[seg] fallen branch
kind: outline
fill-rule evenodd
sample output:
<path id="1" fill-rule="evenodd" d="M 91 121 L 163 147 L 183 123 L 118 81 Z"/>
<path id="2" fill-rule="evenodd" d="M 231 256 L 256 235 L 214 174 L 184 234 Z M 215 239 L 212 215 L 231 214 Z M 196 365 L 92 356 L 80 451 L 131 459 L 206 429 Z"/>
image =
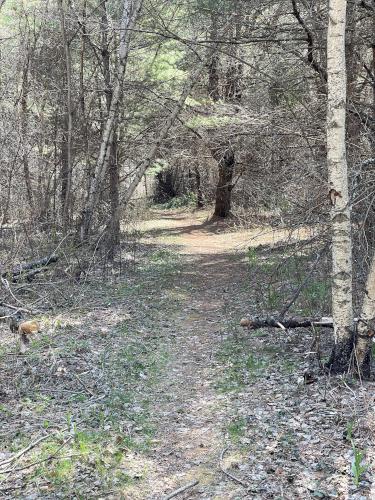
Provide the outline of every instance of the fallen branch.
<path id="1" fill-rule="evenodd" d="M 24 449 L 17 453 L 12 457 L 1 462 L 0 463 L 0 467 L 3 467 L 4 465 L 8 465 L 19 459 L 22 456 L 39 444 L 41 442 L 49 438 L 58 432 L 56 430 L 55 432 L 45 435 L 39 438 Z M 0 471 L 1 474 L 3 472 L 1 471 Z"/>
<path id="2" fill-rule="evenodd" d="M 72 440 L 73 436 L 69 436 L 60 446 L 56 451 L 55 453 L 51 455 L 46 458 L 27 464 L 21 467 L 4 470 L 1 471 L 1 474 L 8 474 L 22 471 L 36 465 L 56 459 L 59 459 L 64 458 L 58 456 L 59 451 L 68 443 Z M 71 456 L 68 457 L 71 458 Z"/>
<path id="3" fill-rule="evenodd" d="M 21 312 L 25 310 L 25 312 L 33 312 L 20 307 L 14 310 L 13 308 L 11 309 L 5 306 L 6 307 L 0 307 L 0 321 L 10 320 L 8 319 L 12 318 L 16 321 L 22 320 L 22 316 Z"/>
<path id="4" fill-rule="evenodd" d="M 24 312 L 31 313 L 32 311 L 30 309 L 24 308 L 18 306 L 14 306 L 3 302 L 0 302 L 0 306 L 11 309 L 16 311 L 16 313 L 19 312 Z"/>
<path id="5" fill-rule="evenodd" d="M 225 453 L 228 451 L 228 448 L 224 448 L 221 453 L 220 457 L 219 466 L 221 471 L 228 477 L 232 480 L 243 486 L 244 488 L 248 488 L 249 487 L 248 483 L 245 482 L 228 472 L 223 466 L 222 464 Z"/>
<path id="6" fill-rule="evenodd" d="M 21 274 L 13 277 L 12 282 L 16 282 L 20 279 L 24 279 L 26 281 L 31 282 L 36 275 L 44 271 L 45 269 L 45 267 L 41 267 L 43 268 L 37 268 L 32 270 L 26 274 L 24 273 Z"/>
<path id="7" fill-rule="evenodd" d="M 42 268 L 47 266 L 57 261 L 59 257 L 55 254 L 51 255 L 28 263 L 20 264 L 10 271 L 5 271 L 1 273 L 1 277 L 5 278 L 9 278 L 13 281 L 16 281 L 18 277 L 22 276 L 25 272 L 30 271 L 36 268 Z M 31 274 L 33 273 L 28 273 Z"/>
<path id="8" fill-rule="evenodd" d="M 77 380 L 89 395 L 93 397 L 95 395 L 84 383 L 77 374 L 73 373 L 73 374 Z"/>
<path id="9" fill-rule="evenodd" d="M 245 318 L 241 319 L 240 325 L 250 330 L 254 330 L 266 327 L 271 327 L 285 329 L 305 327 L 318 327 L 333 328 L 333 321 L 332 317 L 309 318 L 303 317 L 294 317 L 286 318 L 269 316 L 261 318 L 255 317 Z"/>
<path id="10" fill-rule="evenodd" d="M 8 280 L 1 276 L 0 275 L 0 280 L 2 284 L 14 300 L 16 302 L 22 306 L 23 306 L 22 302 L 15 296 L 11 288 Z"/>
<path id="11" fill-rule="evenodd" d="M 181 493 L 185 492 L 186 490 L 191 488 L 197 485 L 199 482 L 200 481 L 196 480 L 192 482 L 176 490 L 175 490 L 166 496 L 163 500 L 170 500 L 170 499 L 175 497 Z"/>

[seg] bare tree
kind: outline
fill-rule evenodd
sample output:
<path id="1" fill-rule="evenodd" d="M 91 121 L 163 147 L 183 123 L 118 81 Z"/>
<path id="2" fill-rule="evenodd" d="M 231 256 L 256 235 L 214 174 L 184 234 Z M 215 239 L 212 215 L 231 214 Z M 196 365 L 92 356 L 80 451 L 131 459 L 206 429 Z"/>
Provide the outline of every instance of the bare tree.
<path id="1" fill-rule="evenodd" d="M 66 29 L 65 8 L 64 0 L 59 0 L 59 9 L 61 28 L 61 33 L 65 59 L 66 100 L 66 107 L 64 119 L 62 166 L 61 178 L 62 217 L 63 226 L 66 231 L 68 229 L 69 219 L 70 202 L 72 186 L 72 143 L 73 121 L 72 86 L 72 75 L 71 60 L 70 43 Z"/>

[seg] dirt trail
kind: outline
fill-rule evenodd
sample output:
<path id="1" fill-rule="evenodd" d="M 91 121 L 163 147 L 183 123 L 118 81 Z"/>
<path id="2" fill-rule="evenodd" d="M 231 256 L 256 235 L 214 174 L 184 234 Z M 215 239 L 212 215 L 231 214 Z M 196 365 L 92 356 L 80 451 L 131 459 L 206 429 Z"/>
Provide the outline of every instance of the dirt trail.
<path id="1" fill-rule="evenodd" d="M 156 454 L 162 458 L 157 476 L 164 491 L 198 478 L 201 484 L 196 494 L 190 492 L 185 498 L 214 498 L 218 493 L 220 498 L 231 498 L 230 492 L 238 489 L 234 486 L 223 483 L 218 475 L 218 458 L 223 447 L 224 417 L 223 400 L 214 388 L 217 378 L 215 363 L 215 348 L 221 340 L 221 328 L 220 321 L 222 312 L 225 306 L 225 295 L 224 284 L 215 271 L 215 267 L 225 262 L 207 263 L 204 267 L 195 259 L 189 259 L 190 270 L 183 273 L 182 279 L 194 284 L 194 294 L 185 301 L 185 306 L 178 318 L 173 322 L 176 333 L 175 345 L 168 371 L 170 377 L 164 381 L 160 391 L 165 394 L 173 396 L 162 402 L 157 412 L 162 433 L 160 437 L 161 445 Z"/>
<path id="2" fill-rule="evenodd" d="M 142 242 L 154 245 L 162 245 L 185 256 L 184 270 L 178 279 L 189 292 L 183 301 L 183 307 L 172 322 L 171 329 L 175 332 L 175 341 L 171 350 L 171 359 L 167 369 L 168 377 L 161 382 L 156 400 L 155 415 L 160 430 L 158 437 L 160 444 L 153 452 L 154 471 L 149 476 L 149 491 L 146 498 L 159 499 L 166 493 L 195 480 L 200 484 L 178 497 L 188 499 L 239 499 L 256 497 L 235 481 L 228 479 L 220 469 L 220 455 L 227 445 L 227 428 L 237 410 L 231 404 L 228 396 L 219 392 L 216 386 L 221 376 L 217 355 L 218 350 L 228 335 L 226 329 L 230 320 L 236 324 L 247 307 L 235 298 L 238 285 L 244 278 L 244 251 L 250 246 L 271 245 L 290 236 L 289 232 L 266 229 L 234 231 L 223 222 L 210 223 L 207 213 L 190 214 L 177 212 L 155 212 L 155 218 L 142 223 L 141 230 L 145 232 Z M 238 461 L 238 454 L 230 452 L 223 465 L 229 467 Z M 136 489 L 131 495 L 138 498 Z"/>
<path id="3" fill-rule="evenodd" d="M 227 398 L 219 393 L 215 387 L 218 378 L 216 352 L 223 339 L 223 316 L 231 317 L 233 311 L 228 310 L 228 295 L 241 277 L 241 264 L 238 259 L 233 259 L 234 254 L 241 256 L 247 247 L 262 244 L 272 244 L 286 236 L 282 231 L 260 230 L 247 230 L 234 232 L 223 222 L 210 223 L 207 213 L 190 214 L 176 211 L 171 213 L 157 212 L 154 219 L 144 222 L 140 227 L 146 233 L 142 241 L 146 243 L 164 245 L 186 256 L 184 269 L 180 278 L 190 292 L 185 299 L 183 308 L 174 320 L 172 328 L 177 334 L 168 370 L 169 376 L 159 388 L 159 393 L 167 396 L 158 400 L 156 413 L 161 431 L 159 436 L 160 446 L 155 450 L 154 457 L 158 464 L 158 470 L 150 478 L 154 492 L 149 498 L 161 498 L 162 494 L 192 481 L 199 480 L 199 485 L 178 497 L 183 498 L 215 499 L 247 498 L 244 488 L 224 476 L 219 467 L 220 455 L 225 446 L 225 427 L 229 418 L 227 412 Z"/>
<path id="4" fill-rule="evenodd" d="M 244 252 L 249 247 L 256 247 L 262 245 L 271 245 L 287 239 L 300 240 L 311 236 L 311 230 L 301 228 L 289 232 L 284 229 L 276 230 L 266 226 L 249 229 L 241 229 L 220 220 L 212 221 L 209 211 L 201 211 L 193 213 L 178 211 L 164 211 L 153 211 L 154 218 L 143 222 L 140 227 L 146 234 L 144 241 L 149 241 L 174 247 L 182 254 L 215 254 Z"/>

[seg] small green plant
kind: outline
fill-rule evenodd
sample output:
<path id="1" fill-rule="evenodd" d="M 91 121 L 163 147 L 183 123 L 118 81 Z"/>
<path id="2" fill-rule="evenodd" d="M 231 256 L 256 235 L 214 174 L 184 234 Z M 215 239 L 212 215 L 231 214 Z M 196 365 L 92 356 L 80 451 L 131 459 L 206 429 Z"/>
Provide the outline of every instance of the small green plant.
<path id="1" fill-rule="evenodd" d="M 269 287 L 268 292 L 268 296 L 267 305 L 270 310 L 275 310 L 280 306 L 281 302 L 281 297 L 279 292 L 272 287 Z"/>
<path id="2" fill-rule="evenodd" d="M 327 281 L 311 281 L 311 283 L 303 289 L 301 294 L 302 310 L 301 312 L 304 314 L 309 314 L 313 311 L 320 310 L 324 304 L 327 304 L 329 300 L 329 291 L 330 289 Z"/>
<path id="3" fill-rule="evenodd" d="M 352 442 L 353 438 L 353 431 L 355 423 L 354 420 L 350 420 L 349 422 L 348 420 L 347 426 L 345 432 L 345 437 L 348 441 Z"/>
<path id="4" fill-rule="evenodd" d="M 355 423 L 354 420 L 350 420 L 347 424 L 345 432 L 345 436 L 348 441 L 350 441 L 352 449 L 353 455 L 352 465 L 351 470 L 353 477 L 354 483 L 358 488 L 361 478 L 362 474 L 368 469 L 368 465 L 363 461 L 364 457 L 364 452 L 356 447 L 353 437 L 353 432 Z"/>
<path id="5" fill-rule="evenodd" d="M 245 435 L 246 431 L 246 420 L 243 418 L 237 418 L 231 422 L 228 426 L 228 434 L 231 440 L 235 442 Z"/>
<path id="6" fill-rule="evenodd" d="M 256 248 L 250 247 L 248 247 L 247 253 L 247 257 L 250 265 L 256 265 L 258 262 L 258 257 L 257 253 Z"/>
<path id="7" fill-rule="evenodd" d="M 352 473 L 355 485 L 358 487 L 362 474 L 368 469 L 368 465 L 363 461 L 364 457 L 364 452 L 356 447 L 356 446 L 353 440 L 351 440 L 351 442 L 354 458 L 353 456 L 352 469 Z"/>

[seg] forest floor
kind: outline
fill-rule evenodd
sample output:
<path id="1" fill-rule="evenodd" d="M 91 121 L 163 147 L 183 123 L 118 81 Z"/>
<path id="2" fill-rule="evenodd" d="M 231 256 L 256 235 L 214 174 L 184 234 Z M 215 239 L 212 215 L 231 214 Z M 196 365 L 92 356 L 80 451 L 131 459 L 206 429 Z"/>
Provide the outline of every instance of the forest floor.
<path id="1" fill-rule="evenodd" d="M 109 283 L 92 281 L 70 289 L 71 307 L 42 318 L 44 328 L 24 356 L 16 355 L 15 340 L 4 328 L 1 332 L 0 375 L 0 498 L 47 499 L 53 498 L 155 500 L 165 499 L 176 489 L 197 482 L 175 498 L 208 500 L 243 499 L 375 498 L 372 470 L 375 466 L 375 384 L 342 377 L 317 376 L 314 383 L 304 386 L 302 374 L 311 365 L 312 332 L 302 329 L 288 332 L 269 330 L 249 332 L 239 328 L 239 320 L 247 313 L 257 313 L 259 306 L 255 290 L 256 267 L 267 264 L 255 259 L 253 249 L 276 248 L 291 234 L 264 228 L 240 230 L 220 222 L 209 222 L 207 212 L 175 211 L 152 211 L 152 216 L 137 227 L 140 237 L 136 261 L 126 272 Z M 306 230 L 294 235 L 297 240 L 309 236 Z"/>

